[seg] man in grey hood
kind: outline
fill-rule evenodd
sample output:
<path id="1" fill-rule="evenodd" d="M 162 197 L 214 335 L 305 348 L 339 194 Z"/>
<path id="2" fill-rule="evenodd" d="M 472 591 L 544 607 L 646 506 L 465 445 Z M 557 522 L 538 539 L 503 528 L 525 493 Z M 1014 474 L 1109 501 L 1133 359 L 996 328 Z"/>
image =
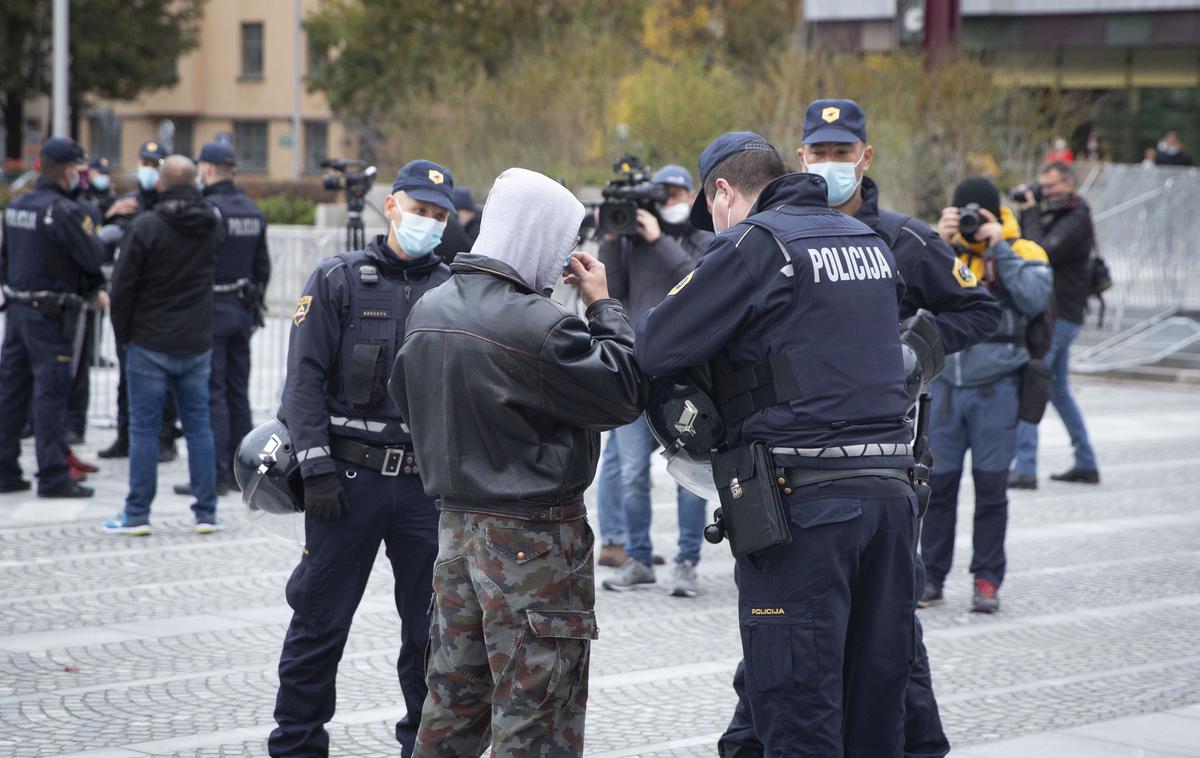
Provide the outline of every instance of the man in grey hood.
<path id="1" fill-rule="evenodd" d="M 483 211 L 480 235 L 471 253 L 457 256 L 452 279 L 425 295 L 411 312 L 388 390 L 411 429 L 426 491 L 439 499 L 440 523 L 426 697 L 415 756 L 479 756 L 490 742 L 496 756 L 582 756 L 590 641 L 598 636 L 594 613 L 593 534 L 587 522 L 583 493 L 596 473 L 600 432 L 633 422 L 645 403 L 649 384 L 633 359 L 633 328 L 620 302 L 608 296 L 604 266 L 591 256 L 573 251 L 585 209 L 565 188 L 541 174 L 514 167 L 497 177 Z M 567 284 L 577 287 L 587 311 L 583 319 L 546 296 L 563 274 Z"/>

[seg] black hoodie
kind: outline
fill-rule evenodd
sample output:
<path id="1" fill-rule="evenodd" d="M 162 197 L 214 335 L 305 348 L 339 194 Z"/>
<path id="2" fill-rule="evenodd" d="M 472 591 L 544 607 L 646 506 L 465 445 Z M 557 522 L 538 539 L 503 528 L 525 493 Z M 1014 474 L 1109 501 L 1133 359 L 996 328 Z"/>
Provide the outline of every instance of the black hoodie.
<path id="1" fill-rule="evenodd" d="M 223 227 L 214 208 L 192 186 L 162 191 L 152 212 L 139 214 L 132 223 L 113 275 L 111 312 L 117 340 L 174 356 L 192 356 L 210 349 L 211 341 L 214 268 L 223 235 Z"/>

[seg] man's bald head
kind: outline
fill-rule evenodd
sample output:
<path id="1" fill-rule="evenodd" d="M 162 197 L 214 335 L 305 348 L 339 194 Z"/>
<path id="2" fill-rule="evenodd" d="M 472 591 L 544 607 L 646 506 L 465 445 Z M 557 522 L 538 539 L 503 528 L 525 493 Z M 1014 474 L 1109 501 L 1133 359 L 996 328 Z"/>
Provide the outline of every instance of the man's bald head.
<path id="1" fill-rule="evenodd" d="M 162 191 L 177 188 L 194 186 L 197 173 L 196 165 L 189 157 L 182 155 L 170 155 L 164 161 L 160 170 L 160 182 Z"/>

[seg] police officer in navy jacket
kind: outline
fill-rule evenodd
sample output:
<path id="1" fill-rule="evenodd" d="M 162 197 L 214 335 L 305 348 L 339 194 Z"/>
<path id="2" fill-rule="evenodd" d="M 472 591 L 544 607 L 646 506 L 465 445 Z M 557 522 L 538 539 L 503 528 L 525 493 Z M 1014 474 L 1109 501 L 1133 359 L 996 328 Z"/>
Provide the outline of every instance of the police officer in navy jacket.
<path id="1" fill-rule="evenodd" d="M 407 425 L 388 394 L 386 384 L 405 331 L 406 317 L 421 295 L 450 279 L 450 270 L 434 253 L 453 209 L 451 171 L 430 161 L 416 160 L 401 168 L 383 208 L 391 226 L 387 234 L 376 236 L 364 249 L 325 259 L 310 277 L 294 313 L 281 409 L 294 444 L 303 479 L 306 543 L 300 562 L 287 584 L 286 596 L 294 612 L 281 654 L 275 717 L 278 725 L 267 742 L 271 756 L 328 755 L 330 741 L 323 725 L 334 716 L 336 672 L 355 612 L 364 590 L 381 541 L 393 568 L 401 642 L 397 670 L 407 714 L 395 727 L 403 756 L 411 755 L 427 690 L 424 677 L 424 657 L 428 640 L 433 565 L 438 546 L 438 513 L 434 500 L 425 494 Z"/>
<path id="2" fill-rule="evenodd" d="M 900 756 L 902 750 L 903 700 L 913 646 L 914 552 L 917 502 L 906 473 L 913 465 L 898 320 L 904 285 L 889 248 L 869 226 L 827 207 L 825 180 L 813 174 L 788 174 L 777 152 L 757 133 L 723 134 L 702 153 L 699 165 L 703 189 L 693 209 L 693 223 L 719 234 L 696 268 L 639 325 L 635 356 L 646 373 L 662 377 L 690 367 L 712 365 L 729 448 L 765 442 L 791 529 L 791 543 L 736 558 L 747 697 L 767 756 Z"/>

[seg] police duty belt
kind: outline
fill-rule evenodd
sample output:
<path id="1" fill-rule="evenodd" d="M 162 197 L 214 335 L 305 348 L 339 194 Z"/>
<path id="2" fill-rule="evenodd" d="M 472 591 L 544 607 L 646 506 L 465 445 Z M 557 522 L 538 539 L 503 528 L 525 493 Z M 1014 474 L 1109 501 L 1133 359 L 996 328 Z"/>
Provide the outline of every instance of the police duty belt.
<path id="1" fill-rule="evenodd" d="M 402 474 L 412 476 L 419 475 L 420 471 L 412 448 L 407 446 L 377 447 L 345 438 L 335 437 L 330 440 L 330 453 L 334 458 L 375 470 L 384 476 L 395 477 Z"/>

